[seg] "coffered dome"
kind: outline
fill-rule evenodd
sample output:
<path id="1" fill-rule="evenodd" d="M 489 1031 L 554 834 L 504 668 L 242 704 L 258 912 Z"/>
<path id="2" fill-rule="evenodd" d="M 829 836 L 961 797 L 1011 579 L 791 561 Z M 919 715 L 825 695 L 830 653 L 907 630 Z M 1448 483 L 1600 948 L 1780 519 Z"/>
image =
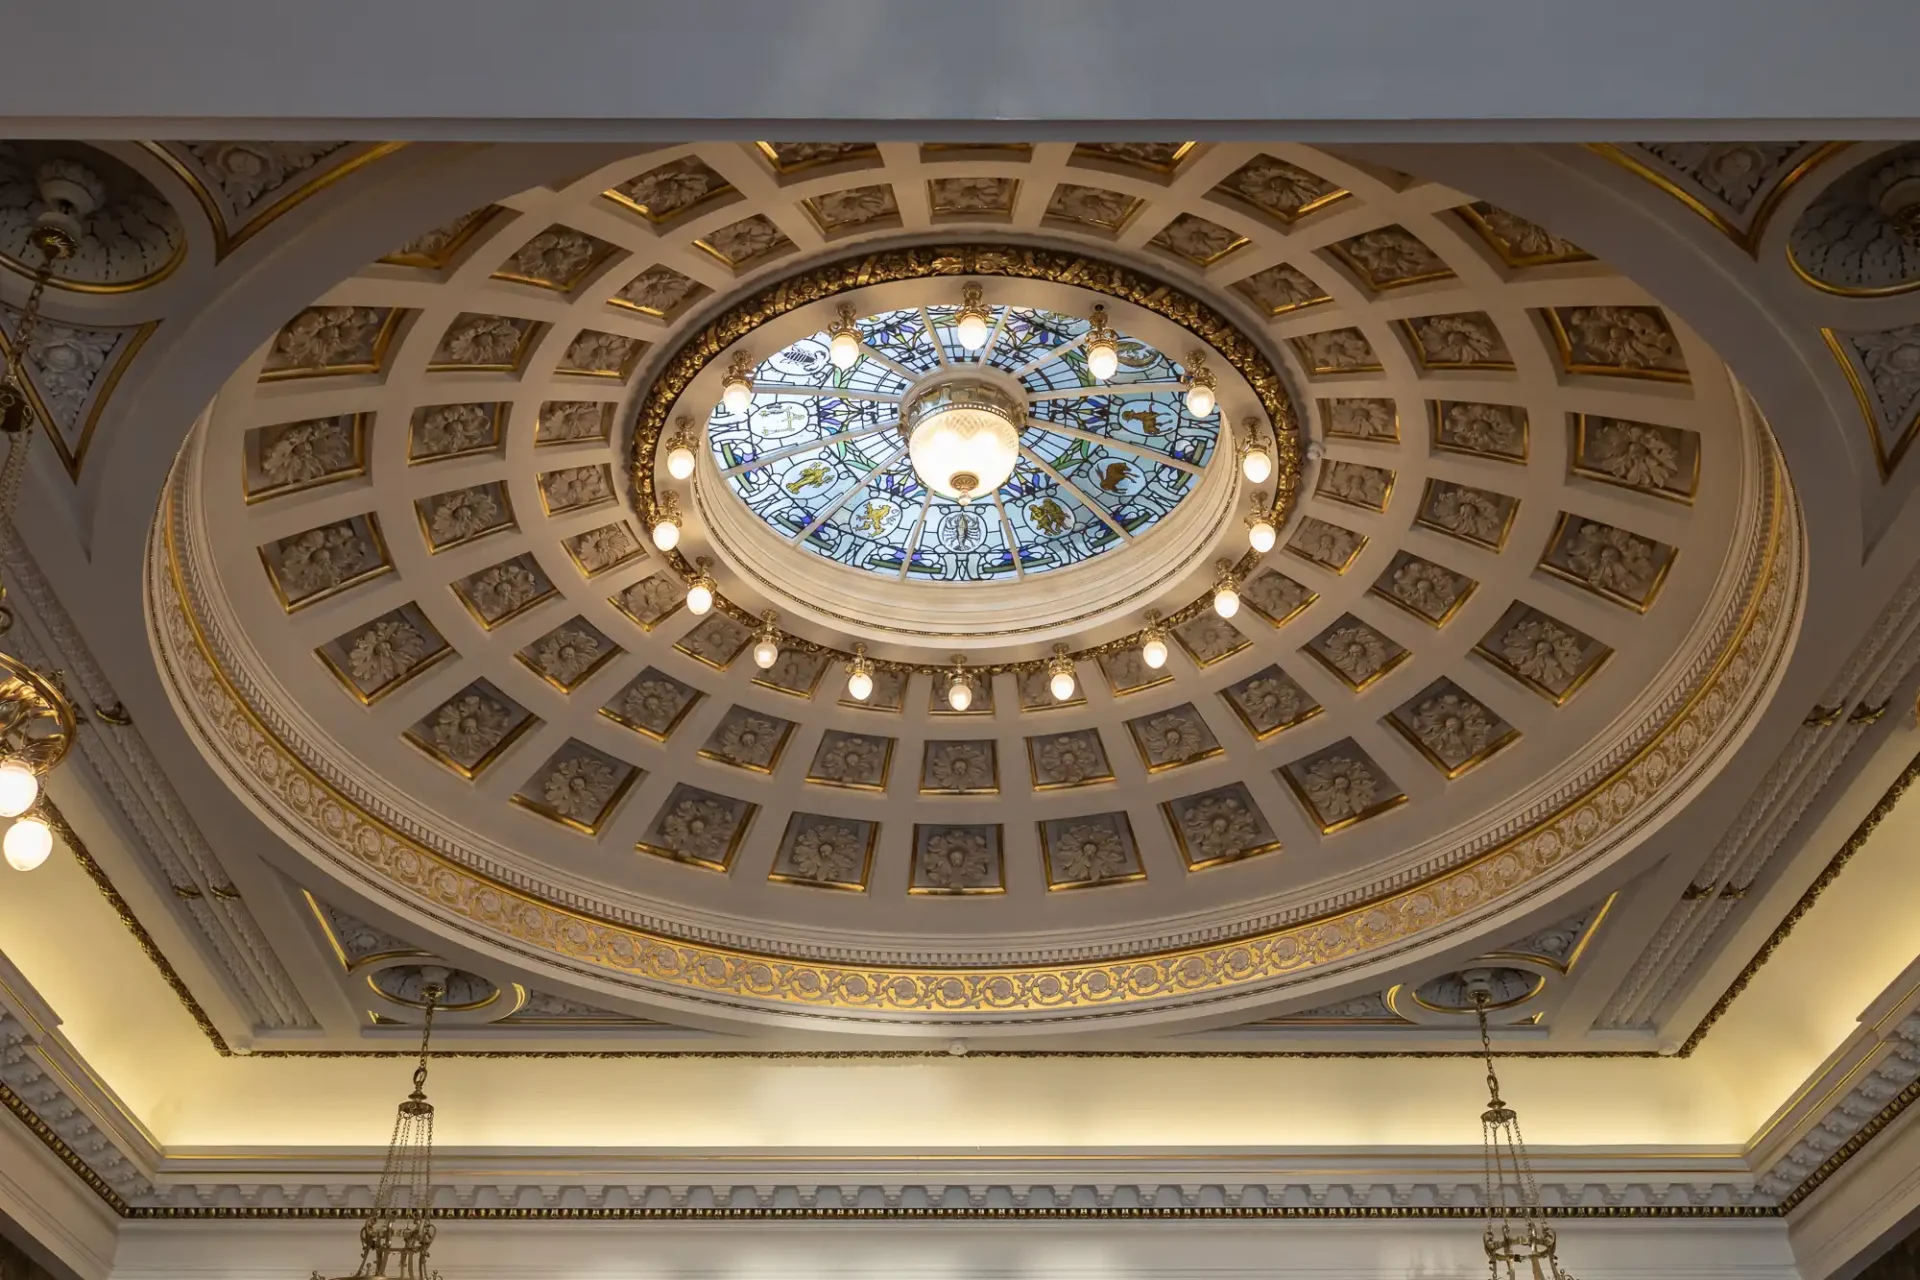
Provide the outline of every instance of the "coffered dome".
<path id="1" fill-rule="evenodd" d="M 514 193 L 371 264 L 294 317 L 226 384 L 182 454 L 152 543 L 149 610 L 174 699 L 215 765 L 324 875 L 574 988 L 729 1017 L 1021 1028 L 1080 1018 L 1191 1016 L 1274 1003 L 1488 929 L 1622 856 L 1737 744 L 1794 629 L 1800 567 L 1794 503 L 1767 431 L 1713 352 L 1635 284 L 1552 233 L 1465 194 L 1294 146 L 1107 144 L 994 147 L 776 143 L 662 147 L 554 188 Z M 900 409 L 921 388 L 964 372 L 1025 400 L 1011 476 L 962 507 L 914 472 Z M 1082 353 L 1095 306 L 1120 335 L 1117 375 L 1093 379 Z M 967 283 L 979 285 L 990 337 L 976 353 L 954 325 Z M 1275 450 L 1273 480 L 1249 485 L 1234 453 L 1249 430 Z M 1195 355 L 1217 380 L 1218 409 L 1196 415 L 1182 397 Z M 1148 609 L 1165 617 L 1175 654 L 1157 669 L 1140 656 Z M 840 369 L 829 347 L 843 305 L 858 323 L 860 360 Z M 1280 527 L 1272 553 L 1249 552 L 1245 515 L 1260 510 Z M 699 436 L 692 475 L 675 480 L 665 461 L 680 432 Z M 845 691 L 856 644 L 877 664 L 870 698 Z M 721 391 L 736 357 L 752 374 L 751 400 L 730 410 Z M 779 654 L 763 669 L 747 653 L 770 610 Z M 1223 570 L 1245 606 L 1229 619 L 1210 606 Z M 1077 678 L 1064 700 L 1048 688 L 1057 645 Z M 706 572 L 719 602 L 696 617 L 686 586 Z M 977 691 L 963 714 L 944 695 L 956 665 Z M 649 536 L 665 512 L 681 521 L 672 549 Z"/>

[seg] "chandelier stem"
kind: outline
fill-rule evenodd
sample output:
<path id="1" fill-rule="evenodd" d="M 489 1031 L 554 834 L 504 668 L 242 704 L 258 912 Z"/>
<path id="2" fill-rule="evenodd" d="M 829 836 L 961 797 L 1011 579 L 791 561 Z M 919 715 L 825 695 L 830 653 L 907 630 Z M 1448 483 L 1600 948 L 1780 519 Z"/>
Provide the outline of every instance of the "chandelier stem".
<path id="1" fill-rule="evenodd" d="M 434 1107 L 426 1097 L 432 1026 L 437 1006 L 447 993 L 441 979 L 429 979 L 423 990 L 425 1015 L 418 1060 L 412 1079 L 413 1091 L 400 1103 L 372 1209 L 360 1232 L 362 1254 L 359 1266 L 347 1280 L 438 1280 L 427 1264 L 436 1231 L 432 1212 Z M 312 1280 L 324 1280 L 316 1271 Z"/>
<path id="2" fill-rule="evenodd" d="M 1473 994 L 1485 1065 L 1490 1105 L 1496 1107 L 1504 1106 L 1499 1094 L 1499 1087 L 1491 1045 L 1487 1008 L 1489 999 L 1487 991 L 1477 989 Z"/>
<path id="3" fill-rule="evenodd" d="M 411 1096 L 414 1101 L 423 1100 L 428 1073 L 428 1063 L 434 1014 L 444 990 L 436 984 L 430 984 L 422 991 L 426 999 L 422 1038 L 414 1078 L 414 1091 Z"/>
<path id="4" fill-rule="evenodd" d="M 28 394 L 27 357 L 38 328 L 40 307 L 56 264 L 71 257 L 77 247 L 72 237 L 54 227 L 42 226 L 35 229 L 30 240 L 40 255 L 40 264 L 34 273 L 33 284 L 22 309 L 14 341 L 8 346 L 5 382 L 11 383 L 11 395 L 18 398 L 18 409 L 4 417 L 9 439 L 6 461 L 0 465 L 0 518 L 11 524 L 24 474 L 27 449 L 32 440 L 34 419 Z M 0 599 L 4 599 L 4 588 L 0 586 Z"/>

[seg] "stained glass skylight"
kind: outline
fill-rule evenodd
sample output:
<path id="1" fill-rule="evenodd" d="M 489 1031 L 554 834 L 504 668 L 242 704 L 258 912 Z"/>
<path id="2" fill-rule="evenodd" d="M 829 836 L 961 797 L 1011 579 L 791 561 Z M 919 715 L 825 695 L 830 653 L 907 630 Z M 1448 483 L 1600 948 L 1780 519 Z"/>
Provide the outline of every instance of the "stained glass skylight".
<path id="1" fill-rule="evenodd" d="M 827 332 L 806 337 L 769 356 L 754 371 L 754 394 L 745 414 L 715 408 L 707 432 L 714 459 L 736 494 L 778 535 L 834 562 L 882 575 L 953 581 L 1006 580 L 1083 563 L 1145 533 L 1191 492 L 1218 443 L 1219 418 L 1197 419 L 1186 411 L 1180 388 L 1184 367 L 1145 342 L 1121 334 L 1119 371 L 1105 384 L 1092 379 L 1080 349 L 1089 328 L 1086 319 L 1034 308 L 991 306 L 990 341 L 977 353 L 959 345 L 953 305 L 906 308 L 862 318 L 860 359 L 847 371 L 833 368 Z M 918 379 L 946 368 L 962 372 L 983 364 L 1018 380 L 1029 397 L 1020 460 L 1006 485 L 966 507 L 928 491 L 911 467 L 898 425 L 902 398 Z"/>

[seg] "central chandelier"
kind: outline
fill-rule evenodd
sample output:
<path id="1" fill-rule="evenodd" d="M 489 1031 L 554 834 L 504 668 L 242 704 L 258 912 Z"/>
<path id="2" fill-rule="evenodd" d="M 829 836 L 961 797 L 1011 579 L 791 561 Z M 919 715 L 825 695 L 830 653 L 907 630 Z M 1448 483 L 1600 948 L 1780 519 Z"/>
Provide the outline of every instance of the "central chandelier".
<path id="1" fill-rule="evenodd" d="M 1484 1166 L 1483 1206 L 1487 1219 L 1482 1239 L 1489 1266 L 1489 1280 L 1522 1280 L 1523 1268 L 1528 1280 L 1575 1280 L 1558 1261 L 1556 1233 L 1546 1223 L 1535 1175 L 1518 1126 L 1517 1113 L 1502 1099 L 1491 1047 L 1487 1015 L 1492 995 L 1490 976 L 1479 970 L 1465 974 L 1478 1019 L 1490 1101 L 1482 1115 Z"/>
<path id="2" fill-rule="evenodd" d="M 357 1271 L 338 1280 L 438 1280 L 438 1273 L 428 1269 L 428 1254 L 436 1233 L 431 1211 L 434 1108 L 425 1093 L 433 1012 L 445 993 L 443 972 L 422 989 L 425 1019 L 412 1092 L 399 1104 L 371 1215 L 360 1230 L 362 1256 Z M 310 1280 L 328 1280 L 315 1270 Z"/>
<path id="3" fill-rule="evenodd" d="M 911 464 L 922 483 L 935 492 L 967 505 L 977 494 L 992 493 L 1009 479 L 1017 463 L 1025 403 L 985 378 L 963 375 L 943 379 L 920 390 L 903 405 L 902 426 L 907 435 Z"/>

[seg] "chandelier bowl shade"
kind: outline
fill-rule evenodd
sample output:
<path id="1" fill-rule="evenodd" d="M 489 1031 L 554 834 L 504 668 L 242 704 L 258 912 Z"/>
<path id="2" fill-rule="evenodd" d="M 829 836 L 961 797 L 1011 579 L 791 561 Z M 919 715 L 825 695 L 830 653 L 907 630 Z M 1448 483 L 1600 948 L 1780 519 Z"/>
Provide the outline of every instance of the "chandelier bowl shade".
<path id="1" fill-rule="evenodd" d="M 904 407 L 903 424 L 907 431 L 911 463 L 917 475 L 933 492 L 963 501 L 997 490 L 1011 475 L 1019 458 L 1019 429 L 1024 417 L 1024 405 L 1006 391 L 980 378 L 960 377 L 937 382 L 913 395 Z"/>

